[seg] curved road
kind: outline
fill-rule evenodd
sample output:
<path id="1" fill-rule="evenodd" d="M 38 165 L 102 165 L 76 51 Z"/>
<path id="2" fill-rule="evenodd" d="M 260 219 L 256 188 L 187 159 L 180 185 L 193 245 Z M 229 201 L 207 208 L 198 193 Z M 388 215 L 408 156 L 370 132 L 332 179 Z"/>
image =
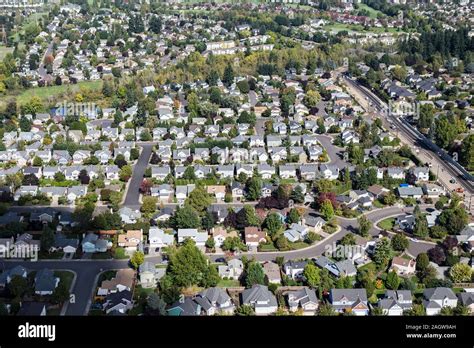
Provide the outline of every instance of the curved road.
<path id="1" fill-rule="evenodd" d="M 0 268 L 3 269 L 11 268 L 17 265 L 21 265 L 30 270 L 36 270 L 44 268 L 57 269 L 68 269 L 76 272 L 77 276 L 76 284 L 73 293 L 75 297 L 75 302 L 68 305 L 66 315 L 87 315 L 99 273 L 106 270 L 130 268 L 128 260 L 71 260 L 67 261 L 59 260 L 43 260 L 35 262 L 28 261 L 8 260 L 0 261 Z M 313 258 L 320 256 L 325 252 L 327 247 L 332 245 L 338 241 L 345 235 L 351 232 L 356 232 L 358 225 L 356 219 L 337 218 L 341 229 L 322 241 L 310 247 L 303 249 L 285 252 L 253 253 L 243 253 L 238 256 L 244 255 L 254 258 L 259 261 L 268 261 L 273 260 L 278 256 L 284 256 L 285 260 Z M 367 213 L 366 215 L 372 222 L 376 222 L 385 218 L 404 213 L 403 209 L 394 206 L 375 210 Z M 412 256 L 416 256 L 421 252 L 425 252 L 434 246 L 430 243 L 421 241 L 417 242 L 410 240 L 410 244 L 408 250 Z M 153 262 L 161 262 L 160 257 L 147 257 L 147 260 Z M 224 256 L 213 254 L 208 256 L 213 261 Z M 375 236 L 381 231 L 380 230 L 374 227 L 370 233 Z M 410 211 L 414 208 L 406 208 L 405 211 Z"/>

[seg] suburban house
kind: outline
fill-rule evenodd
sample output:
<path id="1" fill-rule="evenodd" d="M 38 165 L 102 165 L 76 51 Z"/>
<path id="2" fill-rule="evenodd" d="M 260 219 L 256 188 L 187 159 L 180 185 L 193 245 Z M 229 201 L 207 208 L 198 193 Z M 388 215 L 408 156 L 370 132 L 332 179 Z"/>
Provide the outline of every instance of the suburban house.
<path id="1" fill-rule="evenodd" d="M 474 313 L 474 292 L 462 292 L 458 294 L 459 300 L 462 305 L 468 307 L 469 310 L 471 314 Z"/>
<path id="2" fill-rule="evenodd" d="M 300 309 L 303 311 L 303 315 L 315 315 L 316 312 L 319 306 L 319 301 L 316 295 L 316 292 L 308 287 L 304 287 L 300 290 L 288 291 L 286 295 L 289 308 L 290 312 L 295 312 Z"/>
<path id="3" fill-rule="evenodd" d="M 224 278 L 236 280 L 239 280 L 241 275 L 242 275 L 244 268 L 242 261 L 236 258 L 236 259 L 229 260 L 226 265 L 219 265 L 218 268 L 218 272 L 220 277 L 224 279 Z"/>
<path id="4" fill-rule="evenodd" d="M 366 289 L 360 288 L 362 289 L 331 289 L 330 294 L 330 301 L 333 307 L 336 311 L 341 313 L 346 312 L 350 312 L 357 316 L 363 316 L 368 315 L 369 311 L 367 300 L 367 296 Z"/>
<path id="5" fill-rule="evenodd" d="M 201 305 L 199 304 L 190 297 L 186 297 L 183 299 L 177 301 L 171 305 L 167 308 L 167 312 L 169 316 L 197 316 L 201 315 Z"/>
<path id="6" fill-rule="evenodd" d="M 402 198 L 411 198 L 420 199 L 423 195 L 423 191 L 421 187 L 409 186 L 403 186 L 397 188 L 399 197 Z"/>
<path id="7" fill-rule="evenodd" d="M 293 279 L 297 280 L 302 278 L 304 269 L 308 262 L 306 261 L 296 261 L 290 260 L 283 265 L 283 268 L 285 275 Z"/>
<path id="8" fill-rule="evenodd" d="M 144 288 L 155 288 L 159 279 L 166 272 L 160 272 L 160 268 L 156 268 L 155 264 L 151 262 L 146 261 L 139 266 L 139 279 L 140 285 Z M 161 269 L 164 270 L 166 269 Z"/>
<path id="9" fill-rule="evenodd" d="M 81 243 L 82 249 L 84 253 L 106 252 L 108 248 L 108 241 L 104 239 L 99 239 L 97 234 L 92 233 L 90 233 L 85 236 L 84 237 Z"/>
<path id="10" fill-rule="evenodd" d="M 278 308 L 278 304 L 275 295 L 270 291 L 269 291 L 267 286 L 257 284 L 257 285 L 252 286 L 252 288 L 244 290 L 241 295 L 243 305 L 250 305 L 254 310 L 256 315 L 266 315 L 271 314 L 276 312 Z"/>
<path id="11" fill-rule="evenodd" d="M 131 291 L 133 284 L 135 276 L 135 271 L 131 269 L 120 269 L 112 279 L 108 280 L 104 280 L 100 285 L 97 292 L 97 296 L 106 296 L 111 293 L 117 292 L 121 292 L 126 290 Z"/>
<path id="12" fill-rule="evenodd" d="M 309 228 L 305 226 L 296 223 L 292 223 L 289 228 L 284 232 L 284 236 L 291 242 L 294 242 L 304 240 L 309 231 Z"/>
<path id="13" fill-rule="evenodd" d="M 245 243 L 249 248 L 257 248 L 259 244 L 266 241 L 266 233 L 257 227 L 251 226 L 247 226 L 249 227 L 245 227 L 244 233 Z"/>
<path id="14" fill-rule="evenodd" d="M 139 250 L 141 245 L 143 241 L 143 230 L 129 230 L 124 234 L 120 234 L 118 237 L 118 245 L 119 247 L 123 247 L 127 253 L 131 253 L 136 251 Z"/>
<path id="15" fill-rule="evenodd" d="M 170 234 L 166 233 L 161 229 L 157 227 L 150 227 L 148 237 L 149 253 L 153 252 L 164 247 L 170 246 L 170 245 L 174 244 L 174 236 Z"/>
<path id="16" fill-rule="evenodd" d="M 414 259 L 410 258 L 400 257 L 397 256 L 392 259 L 392 262 L 390 270 L 391 270 L 395 271 L 398 275 L 403 276 L 411 275 L 415 273 L 416 269 L 416 262 Z"/>
<path id="17" fill-rule="evenodd" d="M 198 303 L 203 311 L 206 315 L 210 316 L 214 315 L 218 313 L 233 314 L 235 307 L 230 297 L 223 288 L 216 287 L 212 287 L 204 290 L 199 293 L 194 297 L 194 301 Z"/>
<path id="18" fill-rule="evenodd" d="M 105 301 L 103 305 L 103 309 L 106 314 L 116 313 L 122 315 L 127 313 L 127 311 L 133 308 L 133 297 L 132 292 L 128 290 L 123 291 L 111 293 L 106 296 Z"/>
<path id="19" fill-rule="evenodd" d="M 135 211 L 127 207 L 122 207 L 118 212 L 124 224 L 133 224 L 137 222 L 137 220 L 141 218 L 141 214 L 139 210 L 135 210 Z"/>
<path id="20" fill-rule="evenodd" d="M 455 308 L 458 303 L 458 298 L 455 294 L 451 288 L 442 287 L 433 288 L 425 289 L 423 293 L 423 299 L 424 297 L 423 306 L 425 307 L 427 315 L 438 315 L 443 307 L 448 307 Z"/>
<path id="21" fill-rule="evenodd" d="M 268 283 L 276 284 L 280 284 L 281 282 L 281 273 L 279 265 L 273 262 L 269 261 L 263 263 L 263 270 Z"/>
<path id="22" fill-rule="evenodd" d="M 4 289 L 10 282 L 13 278 L 13 277 L 18 276 L 22 278 L 26 278 L 28 274 L 28 273 L 27 269 L 22 266 L 16 266 L 11 269 L 3 271 L 4 272 L 0 274 L 0 289 Z"/>
<path id="23" fill-rule="evenodd" d="M 178 237 L 178 243 L 182 243 L 188 238 L 193 240 L 196 244 L 196 246 L 204 247 L 206 242 L 208 238 L 208 236 L 207 232 L 200 232 L 199 233 L 197 229 L 178 229 L 177 233 Z"/>
<path id="24" fill-rule="evenodd" d="M 55 276 L 53 271 L 48 269 L 42 269 L 37 272 L 34 280 L 35 286 L 34 284 L 35 290 L 35 294 L 40 295 L 52 295 L 54 291 L 60 282 L 60 278 Z"/>
<path id="25" fill-rule="evenodd" d="M 403 312 L 412 308 L 412 295 L 410 290 L 387 290 L 383 298 L 378 301 L 377 306 L 383 309 L 382 310 L 384 315 L 395 316 L 399 316 L 403 315 Z"/>

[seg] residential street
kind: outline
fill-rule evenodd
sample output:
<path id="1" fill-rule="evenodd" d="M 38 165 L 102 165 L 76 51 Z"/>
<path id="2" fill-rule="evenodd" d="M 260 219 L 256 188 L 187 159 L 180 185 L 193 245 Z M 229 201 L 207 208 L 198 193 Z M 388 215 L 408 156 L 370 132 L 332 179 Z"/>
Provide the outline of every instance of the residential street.
<path id="1" fill-rule="evenodd" d="M 139 199 L 139 189 L 141 184 L 152 153 L 153 144 L 149 143 L 142 143 L 138 145 L 140 145 L 142 149 L 140 156 L 136 164 L 133 168 L 133 172 L 132 177 L 130 180 L 123 205 L 131 208 L 135 208 L 140 206 Z"/>
<path id="2" fill-rule="evenodd" d="M 11 260 L 0 261 L 0 269 L 11 268 L 17 265 L 22 265 L 27 268 L 33 270 L 37 270 L 42 268 L 59 269 L 67 269 L 76 272 L 77 276 L 77 280 L 73 294 L 75 297 L 75 302 L 69 304 L 65 315 L 86 315 L 89 309 L 91 299 L 96 286 L 95 282 L 99 273 L 106 270 L 122 269 L 130 267 L 127 260 L 72 260 L 68 261 L 56 260 L 43 260 L 35 262 Z M 353 219 L 337 218 L 341 229 L 323 241 L 305 249 L 283 252 L 245 253 L 241 253 L 238 257 L 245 255 L 250 258 L 254 257 L 257 261 L 266 261 L 273 260 L 278 256 L 284 256 L 285 260 L 296 259 L 312 258 L 320 256 L 326 251 L 328 246 L 331 246 L 349 232 L 356 232 L 357 227 L 357 220 Z M 367 217 L 374 223 L 385 218 L 412 211 L 413 208 L 408 208 L 402 209 L 395 206 L 380 209 L 367 213 Z M 420 253 L 424 252 L 433 247 L 433 244 L 421 241 L 417 242 L 410 240 L 408 250 L 411 255 L 416 256 Z M 159 263 L 161 259 L 160 255 L 159 256 L 147 257 L 148 261 Z M 209 256 L 212 261 L 222 258 L 224 254 L 214 254 Z M 376 235 L 381 231 L 374 227 L 371 231 L 371 235 Z M 421 206 L 422 210 L 426 209 L 426 206 Z"/>

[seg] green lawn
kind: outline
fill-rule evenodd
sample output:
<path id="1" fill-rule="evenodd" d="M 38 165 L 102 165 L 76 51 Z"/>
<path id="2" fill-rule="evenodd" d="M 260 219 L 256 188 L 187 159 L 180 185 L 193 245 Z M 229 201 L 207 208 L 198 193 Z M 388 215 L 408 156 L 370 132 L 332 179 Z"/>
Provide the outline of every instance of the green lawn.
<path id="1" fill-rule="evenodd" d="M 292 250 L 302 249 L 310 246 L 311 245 L 305 242 L 293 242 L 295 243 L 291 243 L 290 246 Z"/>
<path id="2" fill-rule="evenodd" d="M 11 47 L 0 46 L 0 60 L 4 60 L 2 59 L 7 55 L 5 54 L 11 53 L 13 52 L 13 48 Z"/>
<path id="3" fill-rule="evenodd" d="M 259 251 L 266 252 L 278 251 L 278 250 L 274 245 L 270 244 L 264 244 L 259 246 Z"/>
<path id="4" fill-rule="evenodd" d="M 371 7 L 366 4 L 360 3 L 359 5 L 358 3 L 358 8 L 362 10 L 366 10 L 369 14 L 370 18 L 377 18 L 377 15 L 383 15 L 383 13 L 382 12 L 375 9 Z"/>
<path id="5" fill-rule="evenodd" d="M 220 280 L 218 284 L 217 283 L 217 287 L 221 287 L 225 288 L 230 287 L 239 287 L 240 285 L 239 281 L 238 280 L 228 279 L 226 280 Z"/>
<path id="6" fill-rule="evenodd" d="M 62 259 L 63 255 L 64 257 L 64 252 L 54 252 L 50 253 L 42 251 L 40 251 L 38 256 L 40 260 L 41 259 Z"/>
<path id="7" fill-rule="evenodd" d="M 92 259 L 96 259 L 100 260 L 107 259 L 111 259 L 112 257 L 109 252 L 103 252 L 99 253 L 93 253 L 92 255 Z"/>
<path id="8" fill-rule="evenodd" d="M 382 28 L 376 27 L 372 27 L 367 30 L 361 25 L 350 24 L 338 23 L 332 23 L 334 24 L 329 24 L 323 27 L 324 30 L 337 32 L 344 31 L 348 31 L 349 33 L 354 32 L 358 32 L 363 33 L 361 32 L 381 33 L 388 32 L 393 33 L 397 33 L 397 29 L 395 28 L 387 28 L 387 31 L 385 28 L 381 27 Z"/>
<path id="9" fill-rule="evenodd" d="M 382 229 L 388 230 L 392 230 L 394 226 L 395 220 L 395 218 L 388 218 L 383 220 L 378 223 L 378 227 Z"/>
<path id="10" fill-rule="evenodd" d="M 88 90 L 100 90 L 102 87 L 102 80 L 96 81 L 83 81 L 78 83 L 74 85 L 66 85 L 43 87 L 37 87 L 29 89 L 21 93 L 17 97 L 17 102 L 20 104 L 27 102 L 34 96 L 36 96 L 43 100 L 46 100 L 51 97 L 59 97 L 64 94 L 67 97 L 71 97 L 75 93 L 80 92 L 81 89 Z"/>
<path id="11" fill-rule="evenodd" d="M 55 276 L 56 276 L 60 278 L 60 282 L 62 282 L 66 284 L 66 288 L 69 290 L 72 284 L 72 282 L 74 278 L 74 273 L 73 273 L 69 271 L 56 271 L 54 272 Z"/>
<path id="12" fill-rule="evenodd" d="M 374 200 L 373 205 L 373 206 L 377 208 L 382 208 L 386 206 L 378 200 Z"/>

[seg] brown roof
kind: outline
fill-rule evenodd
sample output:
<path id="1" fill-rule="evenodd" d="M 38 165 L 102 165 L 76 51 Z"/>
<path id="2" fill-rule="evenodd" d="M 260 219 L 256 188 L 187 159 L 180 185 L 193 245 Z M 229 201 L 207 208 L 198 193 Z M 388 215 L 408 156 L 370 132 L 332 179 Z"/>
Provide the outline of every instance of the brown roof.
<path id="1" fill-rule="evenodd" d="M 140 243 L 139 242 L 143 240 L 143 234 L 142 230 L 130 230 L 125 234 L 120 234 L 118 237 L 118 243 L 125 246 L 136 246 Z"/>
<path id="2" fill-rule="evenodd" d="M 237 237 L 238 235 L 237 231 L 231 231 L 229 232 L 224 228 L 220 226 L 215 226 L 217 227 L 212 228 L 211 233 L 213 237 L 217 237 L 217 236 L 221 235 L 227 238 L 228 237 Z"/>
<path id="3" fill-rule="evenodd" d="M 380 185 L 373 185 L 369 187 L 368 187 L 367 191 L 377 196 L 385 192 L 384 187 L 383 187 Z"/>
<path id="4" fill-rule="evenodd" d="M 225 193 L 226 189 L 224 185 L 212 185 L 207 187 L 207 191 L 209 194 L 216 193 Z"/>
<path id="5" fill-rule="evenodd" d="M 119 231 L 117 230 L 99 230 L 98 233 L 100 235 L 114 235 L 119 233 Z"/>
<path id="6" fill-rule="evenodd" d="M 246 243 L 250 242 L 254 243 L 258 243 L 264 240 L 266 236 L 265 232 L 261 230 L 257 227 L 245 227 L 245 239 Z"/>
<path id="7" fill-rule="evenodd" d="M 100 287 L 104 289 L 113 290 L 119 285 L 122 285 L 130 289 L 132 288 L 134 278 L 135 274 L 135 271 L 131 269 L 122 269 L 118 271 L 117 270 L 116 276 L 110 280 L 104 280 L 101 285 Z"/>
<path id="8" fill-rule="evenodd" d="M 413 267 L 415 263 L 415 260 L 411 259 L 407 259 L 400 257 L 394 257 L 392 261 L 392 266 L 394 266 Z"/>

